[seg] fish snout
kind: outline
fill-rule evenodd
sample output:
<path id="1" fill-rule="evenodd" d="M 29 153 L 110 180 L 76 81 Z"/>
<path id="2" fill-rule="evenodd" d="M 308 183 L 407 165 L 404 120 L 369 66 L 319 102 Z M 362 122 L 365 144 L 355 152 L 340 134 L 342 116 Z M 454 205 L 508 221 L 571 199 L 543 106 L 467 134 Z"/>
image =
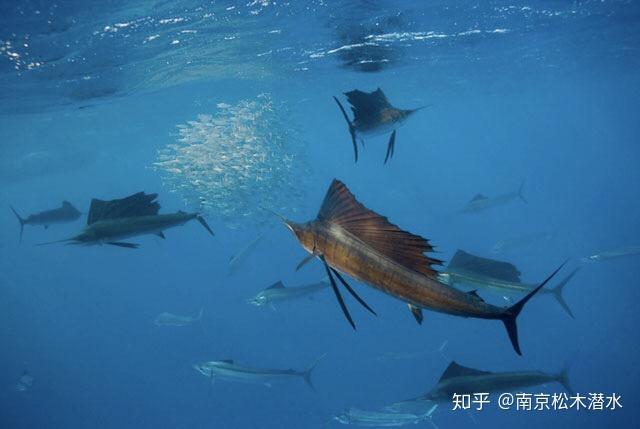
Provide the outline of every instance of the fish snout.
<path id="1" fill-rule="evenodd" d="M 247 303 L 256 306 L 261 306 L 265 305 L 267 300 L 266 297 L 260 296 L 247 300 Z"/>

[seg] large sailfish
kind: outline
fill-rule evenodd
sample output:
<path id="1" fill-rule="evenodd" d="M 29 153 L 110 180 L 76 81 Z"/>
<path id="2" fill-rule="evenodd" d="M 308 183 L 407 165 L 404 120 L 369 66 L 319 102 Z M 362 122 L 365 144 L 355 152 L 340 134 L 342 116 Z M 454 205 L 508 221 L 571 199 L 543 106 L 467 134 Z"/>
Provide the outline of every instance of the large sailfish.
<path id="1" fill-rule="evenodd" d="M 516 354 L 521 354 L 518 338 L 516 319 L 525 305 L 562 267 L 558 268 L 545 280 L 511 307 L 500 307 L 487 303 L 475 292 L 463 292 L 439 281 L 434 266 L 441 264 L 439 260 L 427 256 L 424 252 L 431 252 L 433 248 L 427 239 L 402 230 L 382 216 L 368 209 L 360 203 L 342 182 L 334 179 L 329 189 L 316 219 L 305 223 L 300 223 L 284 220 L 305 250 L 310 253 L 308 260 L 315 256 L 323 262 L 333 290 L 348 321 L 356 329 L 336 283 L 335 278 L 370 312 L 375 313 L 355 292 L 342 277 L 343 273 L 407 303 L 418 323 L 422 321 L 422 308 L 458 316 L 503 321 Z"/>
<path id="2" fill-rule="evenodd" d="M 393 157 L 395 148 L 396 134 L 396 129 L 410 116 L 415 112 L 423 108 L 409 109 L 399 109 L 392 106 L 381 89 L 378 88 L 374 91 L 369 93 L 358 90 L 353 90 L 345 93 L 354 117 L 352 122 L 347 114 L 345 109 L 338 99 L 334 95 L 334 99 L 338 105 L 348 125 L 354 150 L 355 161 L 358 162 L 358 156 L 357 135 L 375 135 L 384 134 L 391 131 L 384 163 Z"/>

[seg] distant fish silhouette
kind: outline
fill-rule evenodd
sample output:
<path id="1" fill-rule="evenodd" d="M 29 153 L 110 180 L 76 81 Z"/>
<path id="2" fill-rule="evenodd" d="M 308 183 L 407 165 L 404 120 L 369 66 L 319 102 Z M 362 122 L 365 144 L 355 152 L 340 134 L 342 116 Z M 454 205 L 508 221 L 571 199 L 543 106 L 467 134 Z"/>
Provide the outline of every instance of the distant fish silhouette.
<path id="1" fill-rule="evenodd" d="M 502 295 L 507 294 L 528 294 L 538 285 L 523 283 L 520 278 L 520 272 L 512 263 L 476 256 L 459 249 L 449 263 L 445 271 L 439 272 L 438 279 L 449 286 L 467 285 L 477 289 L 494 291 Z M 575 318 L 563 295 L 564 288 L 579 269 L 575 269 L 552 289 L 542 288 L 539 294 L 551 294 L 570 317 Z"/>
<path id="2" fill-rule="evenodd" d="M 480 193 L 475 195 L 465 206 L 463 210 L 464 213 L 476 213 L 510 203 L 510 202 L 518 199 L 526 204 L 527 202 L 523 194 L 523 189 L 525 182 L 523 181 L 518 189 L 518 190 L 492 197 L 488 197 Z"/>
<path id="3" fill-rule="evenodd" d="M 387 152 L 385 158 L 385 164 L 389 159 L 393 157 L 396 137 L 396 129 L 413 113 L 425 107 L 406 110 L 395 108 L 390 104 L 382 90 L 379 88 L 375 91 L 368 93 L 357 90 L 350 91 L 345 93 L 350 104 L 354 117 L 353 121 L 351 121 L 340 101 L 334 95 L 334 99 L 342 112 L 348 124 L 354 150 L 356 163 L 358 159 L 357 134 L 364 135 L 374 135 L 383 134 L 391 131 L 391 135 L 388 143 Z"/>
<path id="4" fill-rule="evenodd" d="M 464 366 L 452 361 L 441 376 L 435 387 L 422 397 L 407 401 L 414 401 L 418 399 L 443 403 L 450 401 L 454 394 L 469 394 L 473 392 L 506 392 L 517 391 L 524 388 L 556 382 L 561 384 L 572 395 L 574 392 L 570 385 L 567 368 L 556 374 L 550 374 L 538 371 L 524 371 L 496 372 L 484 371 Z M 401 403 L 397 403 L 395 409 L 401 409 Z"/>
<path id="5" fill-rule="evenodd" d="M 170 214 L 158 214 L 160 206 L 155 200 L 158 194 L 146 194 L 142 191 L 125 198 L 106 201 L 97 199 L 92 199 L 86 226 L 81 233 L 71 238 L 42 244 L 50 244 L 60 242 L 86 245 L 105 244 L 127 248 L 137 248 L 139 244 L 120 241 L 124 239 L 144 235 L 153 234 L 165 239 L 163 231 L 170 228 L 182 225 L 191 220 L 195 219 L 213 236 L 213 232 L 199 213 L 188 213 L 181 211 Z"/>
<path id="6" fill-rule="evenodd" d="M 24 392 L 30 389 L 33 385 L 34 381 L 34 377 L 30 375 L 28 371 L 25 369 L 22 374 L 17 383 L 16 384 L 16 390 L 21 391 L 19 392 Z"/>
<path id="7" fill-rule="evenodd" d="M 81 212 L 76 209 L 72 204 L 67 201 L 63 201 L 61 207 L 32 214 L 26 218 L 22 218 L 13 207 L 10 207 L 20 223 L 20 241 L 22 241 L 23 231 L 25 225 L 42 225 L 46 229 L 52 224 L 72 222 L 76 220 L 81 216 Z"/>

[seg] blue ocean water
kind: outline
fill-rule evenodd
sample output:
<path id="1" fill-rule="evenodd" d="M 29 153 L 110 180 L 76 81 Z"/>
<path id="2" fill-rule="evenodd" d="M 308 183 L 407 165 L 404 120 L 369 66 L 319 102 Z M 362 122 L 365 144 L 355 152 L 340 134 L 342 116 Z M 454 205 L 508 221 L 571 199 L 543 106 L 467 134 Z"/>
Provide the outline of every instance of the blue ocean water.
<path id="1" fill-rule="evenodd" d="M 572 387 L 580 393 L 619 393 L 624 408 L 604 411 L 503 411 L 495 403 L 469 415 L 443 403 L 432 417 L 437 427 L 633 427 L 640 404 L 637 334 L 640 266 L 636 255 L 586 263 L 583 257 L 640 244 L 638 186 L 640 87 L 640 5 L 633 1 L 432 1 L 199 2 L 201 1 L 1 1 L 0 31 L 0 190 L 5 208 L 0 213 L 0 427 L 5 428 L 258 428 L 341 427 L 332 417 L 351 407 L 373 411 L 431 390 L 451 360 L 484 371 L 540 370 L 553 374 L 568 366 Z M 342 180 L 361 202 L 406 230 L 430 239 L 445 264 L 458 249 L 516 264 L 525 282 L 537 284 L 568 258 L 563 275 L 580 266 L 564 294 L 576 317 L 572 320 L 550 296 L 535 297 L 518 319 L 523 357 L 515 355 L 501 322 L 456 317 L 427 311 L 420 327 L 402 302 L 353 280 L 351 284 L 379 315 L 374 317 L 344 294 L 358 329 L 349 327 L 331 291 L 264 309 L 246 301 L 279 279 L 289 287 L 317 282 L 326 275 L 319 261 L 294 271 L 305 252 L 278 219 L 258 209 L 243 218 L 233 208 L 278 202 L 283 214 L 299 222 L 314 219 L 333 177 Z M 86 214 L 92 198 L 119 198 L 141 191 L 157 192 L 162 212 L 201 211 L 217 234 L 212 238 L 195 222 L 166 231 L 166 240 L 151 236 L 132 239 L 141 249 L 34 244 L 71 237 L 82 228 L 86 220 L 44 228 L 27 226 L 20 244 L 18 223 L 8 204 L 24 215 L 59 206 L 66 199 Z M 237 122 L 232 134 L 243 144 L 267 145 L 279 139 L 296 145 L 281 147 L 264 171 L 287 167 L 256 195 L 249 192 L 254 162 L 239 151 L 233 164 L 251 177 L 232 171 L 225 182 L 211 173 L 211 164 L 230 152 L 206 158 L 188 157 L 197 178 L 156 168 L 160 152 L 180 139 L 180 124 L 190 131 L 200 116 L 209 129 L 221 108 L 257 98 L 267 93 L 278 120 L 245 132 Z M 394 158 L 383 166 L 387 135 L 367 139 L 356 165 L 347 126 L 332 97 L 354 89 L 371 91 L 381 87 L 393 105 L 404 108 L 428 105 L 398 129 Z M 197 363 L 228 358 L 250 367 L 304 369 L 325 353 L 313 374 L 316 393 L 299 380 L 265 385 L 210 381 L 191 368 Z M 516 190 L 523 181 L 526 204 L 518 200 L 473 215 L 461 210 L 477 193 L 493 196 Z M 152 323 L 160 312 L 194 315 L 204 308 L 202 326 L 160 327 Z M 491 251 L 500 240 L 543 233 L 550 236 L 496 253 Z M 228 260 L 259 235 L 263 237 L 231 274 Z M 531 388 L 527 392 L 563 392 L 559 383 Z M 22 392 L 15 387 L 25 371 L 34 381 Z M 506 306 L 501 296 L 478 291 L 487 300 Z M 289 149 L 302 154 L 286 162 Z"/>

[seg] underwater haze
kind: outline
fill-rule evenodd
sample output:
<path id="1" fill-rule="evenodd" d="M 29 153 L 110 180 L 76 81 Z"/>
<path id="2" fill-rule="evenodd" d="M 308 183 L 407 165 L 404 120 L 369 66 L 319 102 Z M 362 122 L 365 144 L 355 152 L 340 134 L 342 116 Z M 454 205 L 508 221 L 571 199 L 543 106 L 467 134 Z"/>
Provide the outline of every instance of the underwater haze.
<path id="1" fill-rule="evenodd" d="M 353 426 L 574 428 L 635 427 L 640 406 L 639 369 L 640 185 L 640 2 L 630 0 L 526 1 L 313 0 L 309 1 L 77 1 L 0 0 L 0 428 L 334 428 Z M 376 220 L 333 238 L 391 232 L 381 218 L 430 241 L 438 273 L 417 274 L 426 267 L 402 266 L 441 291 L 463 290 L 469 306 L 494 305 L 509 310 L 567 260 L 566 265 L 528 302 L 517 319 L 521 356 L 517 355 L 501 320 L 484 320 L 436 307 L 433 297 L 419 302 L 380 290 L 388 272 L 366 282 L 343 264 L 355 263 L 355 248 L 341 263 L 322 254 L 295 270 L 307 252 L 278 216 L 300 223 L 315 220 L 333 179 L 339 179 Z M 621 407 L 594 409 L 503 410 L 497 405 L 500 393 L 618 395 Z M 474 393 L 493 392 L 483 409 L 454 410 L 454 398 L 437 401 L 431 393 L 447 379 L 475 376 Z M 551 376 L 548 381 L 493 390 L 483 376 L 535 370 Z M 381 241 L 353 240 L 371 252 L 403 253 L 395 235 Z M 377 315 L 371 315 L 341 283 L 341 276 Z M 407 302 L 425 309 L 421 325 L 407 308 Z M 418 397 L 417 409 L 401 409 L 392 404 Z M 341 296 L 357 329 L 350 327 L 334 291 Z M 98 227 L 125 228 L 138 230 L 99 235 Z M 550 291 L 576 269 L 559 296 Z M 464 285 L 445 282 L 464 270 Z M 80 218 L 64 210 L 63 200 L 79 210 Z M 459 265 L 462 249 L 475 264 Z M 409 238 L 412 251 L 428 246 Z"/>

